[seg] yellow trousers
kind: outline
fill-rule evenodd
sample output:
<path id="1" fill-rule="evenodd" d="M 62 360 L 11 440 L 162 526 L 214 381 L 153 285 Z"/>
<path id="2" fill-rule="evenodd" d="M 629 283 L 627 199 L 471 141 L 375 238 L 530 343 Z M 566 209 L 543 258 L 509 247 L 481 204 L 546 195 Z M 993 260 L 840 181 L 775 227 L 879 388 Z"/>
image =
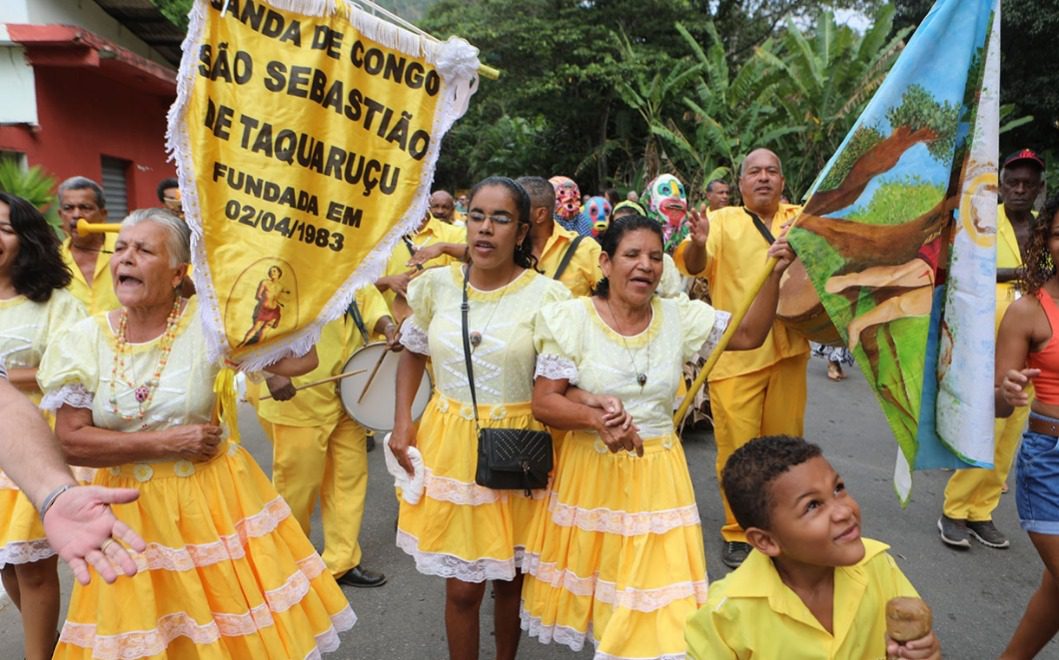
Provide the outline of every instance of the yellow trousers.
<path id="1" fill-rule="evenodd" d="M 994 469 L 970 468 L 957 470 L 950 478 L 945 489 L 943 511 L 946 516 L 958 520 L 989 521 L 1001 498 L 1003 486 L 1010 471 L 1021 436 L 1025 430 L 1030 410 L 1029 406 L 1016 408 L 1010 417 L 996 419 L 994 428 L 995 448 Z M 1030 393 L 1031 400 L 1034 395 L 1031 388 Z"/>
<path id="2" fill-rule="evenodd" d="M 806 374 L 809 353 L 784 359 L 765 369 L 709 383 L 710 402 L 714 423 L 714 433 L 717 449 L 716 470 L 719 487 L 724 466 L 734 451 L 756 437 L 770 435 L 802 436 L 804 432 L 804 418 L 807 395 Z M 725 541 L 747 541 L 744 532 L 734 518 L 722 488 L 721 497 L 725 512 L 725 524 L 720 531 Z"/>
<path id="3" fill-rule="evenodd" d="M 364 513 L 368 474 L 365 428 L 344 414 L 336 424 L 310 427 L 302 427 L 274 424 L 258 418 L 273 443 L 273 484 L 289 505 L 293 515 L 308 537 L 312 510 L 318 498 L 321 508 L 324 537 L 323 559 L 329 571 L 337 577 L 360 564 L 361 550 L 358 539 Z"/>

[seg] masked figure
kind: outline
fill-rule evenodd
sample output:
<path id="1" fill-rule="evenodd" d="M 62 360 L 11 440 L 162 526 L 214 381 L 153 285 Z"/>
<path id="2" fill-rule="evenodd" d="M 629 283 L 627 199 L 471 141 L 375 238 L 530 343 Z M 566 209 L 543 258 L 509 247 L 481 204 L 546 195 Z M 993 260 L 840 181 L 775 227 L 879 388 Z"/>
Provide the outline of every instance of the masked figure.
<path id="1" fill-rule="evenodd" d="M 549 181 L 554 188 L 556 201 L 554 219 L 562 226 L 568 230 L 575 231 L 581 235 L 590 236 L 592 232 L 591 223 L 581 214 L 581 194 L 578 186 L 572 179 L 562 176 L 553 176 Z"/>
<path id="2" fill-rule="evenodd" d="M 650 217 L 662 224 L 665 241 L 665 251 L 670 252 L 687 236 L 689 229 L 686 221 L 688 213 L 686 190 L 683 184 L 672 174 L 661 174 L 649 183 L 641 201 Z"/>
<path id="3" fill-rule="evenodd" d="M 606 230 L 609 225 L 611 213 L 611 206 L 608 200 L 601 196 L 591 197 L 582 214 L 588 220 L 592 227 L 592 237 L 597 238 Z"/>

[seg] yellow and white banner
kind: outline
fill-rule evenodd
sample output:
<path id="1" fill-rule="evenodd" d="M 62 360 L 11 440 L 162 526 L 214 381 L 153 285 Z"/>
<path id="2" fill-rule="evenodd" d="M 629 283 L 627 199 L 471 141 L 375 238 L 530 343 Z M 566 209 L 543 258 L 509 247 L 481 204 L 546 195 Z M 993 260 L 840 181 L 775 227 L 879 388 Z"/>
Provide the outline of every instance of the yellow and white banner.
<path id="1" fill-rule="evenodd" d="M 477 87 L 478 51 L 458 38 L 443 43 L 379 19 L 341 0 L 198 0 L 193 8 L 178 81 L 178 97 L 169 114 L 169 148 L 177 163 L 187 219 L 191 227 L 194 276 L 213 356 L 223 355 L 252 371 L 288 354 L 303 354 L 317 339 L 322 325 L 343 313 L 357 288 L 371 284 L 381 273 L 393 244 L 423 218 L 442 137 L 465 110 Z"/>

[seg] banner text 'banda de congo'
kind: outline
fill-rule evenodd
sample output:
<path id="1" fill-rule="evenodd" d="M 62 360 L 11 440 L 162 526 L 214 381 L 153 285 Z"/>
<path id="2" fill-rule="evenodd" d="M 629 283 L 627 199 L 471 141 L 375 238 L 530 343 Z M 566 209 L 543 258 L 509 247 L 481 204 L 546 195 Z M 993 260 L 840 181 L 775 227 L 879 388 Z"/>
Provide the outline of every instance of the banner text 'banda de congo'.
<path id="1" fill-rule="evenodd" d="M 440 45 L 343 4 L 323 3 L 331 15 L 312 16 L 290 10 L 313 4 L 297 0 L 200 0 L 194 8 L 179 83 L 179 97 L 170 116 L 170 145 L 177 157 L 189 220 L 195 233 L 194 250 L 196 285 L 210 304 L 207 321 L 215 350 L 254 368 L 290 351 L 299 352 L 312 344 L 322 324 L 341 313 L 356 289 L 371 282 L 380 271 L 394 241 L 422 218 L 442 136 L 464 110 L 475 85 L 476 51 L 458 39 Z"/>

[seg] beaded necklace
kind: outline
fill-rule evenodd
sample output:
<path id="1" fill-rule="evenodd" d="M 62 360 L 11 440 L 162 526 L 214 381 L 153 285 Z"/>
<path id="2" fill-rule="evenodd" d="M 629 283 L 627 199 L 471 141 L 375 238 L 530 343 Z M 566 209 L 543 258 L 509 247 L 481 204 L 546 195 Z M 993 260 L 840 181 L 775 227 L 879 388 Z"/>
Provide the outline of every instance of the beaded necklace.
<path id="1" fill-rule="evenodd" d="M 117 334 L 117 344 L 114 354 L 111 377 L 111 394 L 109 400 L 111 412 L 127 421 L 137 419 L 142 423 L 142 428 L 146 428 L 145 417 L 160 381 L 161 375 L 166 365 L 175 340 L 176 328 L 180 315 L 181 299 L 178 295 L 166 322 L 166 327 L 160 343 L 161 353 L 158 363 L 152 375 L 146 382 L 139 386 L 127 375 L 126 364 L 127 343 L 126 336 L 128 313 L 124 307 L 121 312 Z M 127 415 L 119 409 L 117 399 L 117 384 L 119 380 L 132 391 L 138 404 L 137 414 Z"/>

